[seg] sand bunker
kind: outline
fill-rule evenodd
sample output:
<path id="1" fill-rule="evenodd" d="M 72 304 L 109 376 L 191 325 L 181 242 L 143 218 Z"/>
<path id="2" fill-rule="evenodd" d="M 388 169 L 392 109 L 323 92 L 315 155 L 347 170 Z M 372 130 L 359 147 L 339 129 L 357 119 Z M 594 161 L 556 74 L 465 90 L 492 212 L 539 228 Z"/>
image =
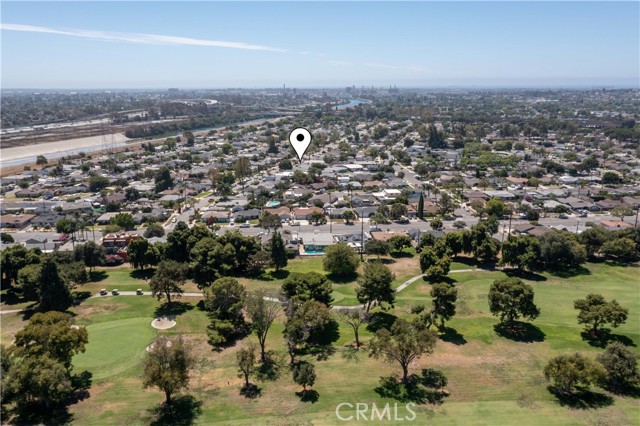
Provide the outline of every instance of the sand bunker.
<path id="1" fill-rule="evenodd" d="M 163 330 L 171 328 L 175 326 L 176 322 L 170 317 L 161 317 L 155 319 L 151 322 L 151 326 L 157 329 Z"/>

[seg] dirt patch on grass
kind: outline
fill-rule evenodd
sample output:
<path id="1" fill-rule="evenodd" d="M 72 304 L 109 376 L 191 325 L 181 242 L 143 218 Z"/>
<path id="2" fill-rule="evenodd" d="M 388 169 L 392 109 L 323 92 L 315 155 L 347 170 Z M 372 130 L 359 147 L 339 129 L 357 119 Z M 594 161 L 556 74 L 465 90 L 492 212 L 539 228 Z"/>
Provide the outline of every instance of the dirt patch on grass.
<path id="1" fill-rule="evenodd" d="M 75 310 L 78 317 L 88 317 L 108 313 L 112 313 L 121 308 L 123 305 L 115 303 L 110 303 L 106 303 L 92 304 L 83 304 L 78 306 Z"/>
<path id="2" fill-rule="evenodd" d="M 398 276 L 411 275 L 411 274 L 416 275 L 420 274 L 420 270 L 418 256 L 413 257 L 395 258 L 394 262 L 387 264 L 390 270 Z"/>

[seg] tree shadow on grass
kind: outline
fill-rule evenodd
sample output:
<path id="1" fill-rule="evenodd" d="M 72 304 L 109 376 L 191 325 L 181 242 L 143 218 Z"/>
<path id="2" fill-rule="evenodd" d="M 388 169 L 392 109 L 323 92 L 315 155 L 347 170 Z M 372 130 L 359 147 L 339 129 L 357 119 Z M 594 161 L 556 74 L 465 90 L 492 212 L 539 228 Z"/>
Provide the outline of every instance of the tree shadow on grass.
<path id="1" fill-rule="evenodd" d="M 391 252 L 390 254 L 392 258 L 413 258 L 414 256 L 414 254 L 410 252 L 405 251 L 401 251 L 399 252 Z"/>
<path id="2" fill-rule="evenodd" d="M 290 274 L 290 271 L 283 269 L 282 269 L 278 271 L 271 271 L 270 274 L 263 274 L 263 276 L 257 279 L 262 280 L 266 280 L 270 281 L 275 280 L 280 280 L 288 278 Z"/>
<path id="3" fill-rule="evenodd" d="M 635 342 L 627 336 L 616 334 L 612 334 L 610 329 L 601 329 L 597 334 L 593 334 L 590 330 L 583 330 L 581 333 L 581 338 L 585 341 L 591 346 L 595 347 L 602 348 L 606 347 L 609 342 L 618 342 L 622 343 L 627 346 L 636 346 Z"/>
<path id="4" fill-rule="evenodd" d="M 240 395 L 243 396 L 248 399 L 253 399 L 257 398 L 261 396 L 261 389 L 257 385 L 253 383 L 251 383 L 243 385 L 240 391 Z"/>
<path id="5" fill-rule="evenodd" d="M 396 316 L 385 312 L 376 312 L 368 315 L 366 329 L 373 333 L 377 331 L 382 328 L 390 329 L 393 324 L 397 318 Z"/>
<path id="6" fill-rule="evenodd" d="M 309 402 L 313 404 L 317 402 L 319 398 L 319 393 L 316 391 L 312 389 L 309 389 L 298 392 L 297 391 L 295 395 L 299 397 L 301 402 L 305 402 L 305 403 Z"/>
<path id="7" fill-rule="evenodd" d="M 156 407 L 148 411 L 152 414 L 153 418 L 150 424 L 152 426 L 191 426 L 202 413 L 202 402 L 190 395 L 185 395 L 177 398 L 169 405 L 163 403 Z"/>
<path id="8" fill-rule="evenodd" d="M 383 398 L 389 398 L 397 400 L 404 403 L 427 404 L 425 403 L 437 404 L 441 404 L 447 395 L 446 393 L 428 389 L 423 386 L 418 375 L 413 374 L 409 376 L 407 382 L 403 383 L 397 376 L 380 377 L 380 385 L 373 390 Z"/>
<path id="9" fill-rule="evenodd" d="M 595 392 L 588 390 L 579 390 L 573 393 L 568 394 L 560 391 L 556 388 L 552 386 L 548 386 L 548 390 L 556 397 L 560 405 L 570 407 L 576 409 L 593 409 L 606 407 L 612 405 L 614 401 L 612 397 L 604 394 Z"/>
<path id="10" fill-rule="evenodd" d="M 504 269 L 503 272 L 509 277 L 516 277 L 524 279 L 529 281 L 540 282 L 547 281 L 547 277 L 544 276 L 531 271 L 526 271 L 514 269 Z"/>
<path id="11" fill-rule="evenodd" d="M 78 291 L 73 293 L 73 302 L 74 306 L 76 306 L 83 302 L 85 300 L 92 296 L 92 292 L 88 291 Z"/>
<path id="12" fill-rule="evenodd" d="M 357 272 L 356 274 L 345 275 L 341 275 L 331 274 L 327 275 L 327 278 L 331 281 L 337 284 L 345 284 L 350 283 L 356 280 L 358 276 Z"/>
<path id="13" fill-rule="evenodd" d="M 274 352 L 269 352 L 267 355 L 267 360 L 259 365 L 256 372 L 256 378 L 260 381 L 273 381 L 277 380 L 280 376 L 283 368 L 286 364 L 285 359 L 277 356 Z"/>
<path id="14" fill-rule="evenodd" d="M 161 317 L 170 316 L 174 317 L 182 314 L 193 309 L 194 307 L 191 303 L 187 302 L 176 301 L 172 301 L 170 306 L 164 303 L 156 308 L 154 312 L 154 317 Z"/>
<path id="15" fill-rule="evenodd" d="M 9 289 L 8 291 L 0 295 L 0 301 L 6 305 L 13 305 L 25 302 L 27 302 L 27 300 L 23 297 L 15 292 L 13 289 Z"/>
<path id="16" fill-rule="evenodd" d="M 131 271 L 129 275 L 131 278 L 136 279 L 150 279 L 155 273 L 155 269 L 148 269 L 142 270 L 136 269 L 132 271 Z"/>
<path id="17" fill-rule="evenodd" d="M 561 278 L 568 278 L 575 277 L 581 275 L 591 275 L 591 271 L 585 267 L 581 266 L 576 267 L 563 269 L 561 270 L 554 270 L 550 271 L 551 275 Z"/>
<path id="18" fill-rule="evenodd" d="M 449 327 L 445 327 L 440 329 L 439 330 L 439 338 L 443 341 L 451 343 L 457 345 L 463 345 L 468 343 L 464 336 L 454 329 Z"/>
<path id="19" fill-rule="evenodd" d="M 530 323 L 516 321 L 510 324 L 496 324 L 494 327 L 495 332 L 499 335 L 508 339 L 518 342 L 532 343 L 533 342 L 541 342 L 545 340 L 546 334 L 538 327 Z"/>
<path id="20" fill-rule="evenodd" d="M 95 271 L 95 270 L 89 273 L 90 282 L 94 282 L 93 283 L 102 281 L 108 278 L 108 273 L 104 270 L 99 270 Z"/>
<path id="21" fill-rule="evenodd" d="M 34 425 L 55 426 L 61 426 L 70 424 L 73 422 L 74 416 L 68 411 L 68 407 L 64 406 L 65 407 L 51 407 L 45 410 L 45 409 L 38 407 L 27 407 L 22 411 L 4 412 L 2 416 L 4 422 L 7 415 L 12 416 L 11 420 L 11 424 L 17 426 L 30 426 Z"/>

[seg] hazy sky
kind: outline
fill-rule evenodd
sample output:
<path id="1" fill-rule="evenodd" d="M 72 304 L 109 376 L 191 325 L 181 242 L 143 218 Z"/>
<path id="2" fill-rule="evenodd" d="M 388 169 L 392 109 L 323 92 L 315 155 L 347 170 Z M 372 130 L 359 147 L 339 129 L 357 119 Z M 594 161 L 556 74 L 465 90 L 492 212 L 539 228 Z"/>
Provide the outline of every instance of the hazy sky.
<path id="1" fill-rule="evenodd" d="M 339 87 L 347 85 L 448 86 L 571 86 L 610 85 L 638 87 L 640 72 L 640 2 L 405 2 L 255 2 L 1 2 L 1 83 L 3 88 L 53 88 L 280 87 Z"/>

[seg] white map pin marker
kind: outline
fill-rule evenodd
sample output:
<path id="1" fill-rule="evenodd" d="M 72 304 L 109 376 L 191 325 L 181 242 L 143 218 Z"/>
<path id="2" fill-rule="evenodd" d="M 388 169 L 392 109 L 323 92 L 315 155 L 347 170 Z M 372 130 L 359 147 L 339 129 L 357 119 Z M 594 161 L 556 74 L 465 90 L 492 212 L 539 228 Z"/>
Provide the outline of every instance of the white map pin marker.
<path id="1" fill-rule="evenodd" d="M 304 154 L 308 148 L 311 142 L 312 138 L 311 133 L 307 129 L 303 128 L 296 128 L 290 133 L 289 138 L 290 143 L 292 147 L 293 147 L 301 162 Z"/>

